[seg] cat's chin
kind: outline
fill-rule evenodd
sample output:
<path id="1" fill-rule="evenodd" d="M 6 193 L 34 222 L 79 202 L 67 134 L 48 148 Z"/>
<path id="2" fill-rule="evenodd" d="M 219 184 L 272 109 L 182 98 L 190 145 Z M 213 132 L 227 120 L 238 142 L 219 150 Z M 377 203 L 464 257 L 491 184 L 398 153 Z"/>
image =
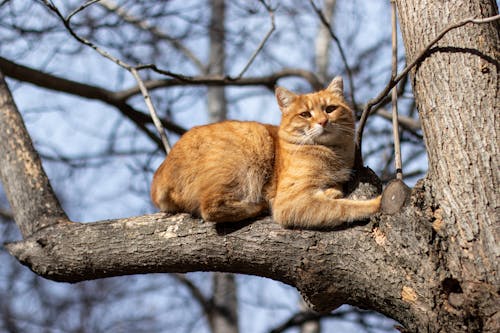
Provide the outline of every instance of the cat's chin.
<path id="1" fill-rule="evenodd" d="M 324 145 L 329 145 L 327 146 L 334 144 L 337 140 L 337 134 L 325 131 L 324 132 L 313 139 L 315 144 Z"/>

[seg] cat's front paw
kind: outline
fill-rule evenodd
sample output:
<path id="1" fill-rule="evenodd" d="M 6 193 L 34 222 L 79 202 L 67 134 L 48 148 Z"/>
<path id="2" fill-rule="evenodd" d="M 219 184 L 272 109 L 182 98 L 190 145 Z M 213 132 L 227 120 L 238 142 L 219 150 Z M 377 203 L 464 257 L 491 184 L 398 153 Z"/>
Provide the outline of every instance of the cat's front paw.
<path id="1" fill-rule="evenodd" d="M 376 212 L 379 212 L 381 210 L 382 196 L 383 195 L 378 195 L 377 197 L 373 199 L 377 208 L 376 207 Z"/>
<path id="2" fill-rule="evenodd" d="M 339 199 L 343 197 L 343 192 L 341 189 L 335 188 L 329 188 L 323 191 L 324 195 L 330 199 Z"/>

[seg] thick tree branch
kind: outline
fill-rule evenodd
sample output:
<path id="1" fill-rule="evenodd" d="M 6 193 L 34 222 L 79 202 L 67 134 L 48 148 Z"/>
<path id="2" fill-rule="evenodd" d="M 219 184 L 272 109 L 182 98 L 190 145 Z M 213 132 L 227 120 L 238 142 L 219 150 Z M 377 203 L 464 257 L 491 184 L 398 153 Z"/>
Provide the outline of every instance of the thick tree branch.
<path id="1" fill-rule="evenodd" d="M 343 303 L 373 308 L 397 317 L 403 315 L 401 309 L 408 308 L 414 302 L 427 311 L 431 310 L 418 286 L 418 275 L 431 268 L 424 253 L 418 253 L 424 260 L 420 263 L 407 263 L 405 268 L 401 261 L 406 254 L 417 255 L 412 248 L 398 255 L 394 251 L 394 247 L 402 236 L 396 236 L 390 229 L 402 230 L 394 224 L 411 217 L 409 212 L 384 225 L 369 224 L 334 232 L 300 231 L 283 229 L 268 217 L 247 225 L 239 224 L 220 226 L 194 219 L 184 214 L 169 217 L 162 213 L 131 218 L 91 223 L 66 223 L 45 228 L 22 241 L 5 245 L 10 252 L 39 275 L 58 281 L 73 282 L 119 275 L 159 272 L 183 272 L 212 270 L 265 276 L 297 287 L 318 310 L 329 311 Z M 374 267 L 373 262 L 378 262 L 385 267 L 383 271 Z M 392 304 L 388 310 L 385 301 Z M 412 295 L 405 297 L 403 290 Z"/>
<path id="2" fill-rule="evenodd" d="M 60 205 L 51 187 L 48 179 L 43 169 L 38 155 L 34 149 L 22 119 L 13 100 L 2 73 L 0 71 L 0 156 L 0 177 L 11 206 L 14 218 L 20 229 L 23 236 L 26 237 L 47 226 L 67 221 L 67 217 Z"/>

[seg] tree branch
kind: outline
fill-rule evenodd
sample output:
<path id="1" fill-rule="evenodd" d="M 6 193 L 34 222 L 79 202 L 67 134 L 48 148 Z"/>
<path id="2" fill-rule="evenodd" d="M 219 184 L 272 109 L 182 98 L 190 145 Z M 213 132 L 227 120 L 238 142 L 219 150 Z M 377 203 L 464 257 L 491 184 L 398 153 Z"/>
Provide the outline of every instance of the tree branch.
<path id="1" fill-rule="evenodd" d="M 224 86 L 251 86 L 260 85 L 273 89 L 277 81 L 282 78 L 289 77 L 300 77 L 306 80 L 311 85 L 313 89 L 319 90 L 324 88 L 322 81 L 317 76 L 315 73 L 302 69 L 286 68 L 270 75 L 258 77 L 249 77 L 238 79 L 229 76 L 221 75 L 189 76 L 180 74 L 158 68 L 155 64 L 149 64 L 147 65 L 137 66 L 142 69 L 148 68 L 156 72 L 173 78 L 174 79 L 156 80 L 144 83 L 148 86 L 151 86 L 151 89 L 162 87 L 186 85 Z"/>
<path id="2" fill-rule="evenodd" d="M 2 157 L 0 161 L 0 177 L 11 206 L 14 218 L 24 237 L 30 236 L 36 231 L 53 224 L 57 224 L 67 220 L 67 216 L 61 207 L 50 185 L 48 178 L 43 169 L 38 155 L 34 149 L 22 119 L 13 100 L 2 73 L 0 71 L 0 150 Z"/>
<path id="3" fill-rule="evenodd" d="M 167 34 L 162 31 L 157 27 L 149 23 L 146 19 L 142 19 L 135 16 L 129 13 L 125 8 L 121 7 L 112 0 L 102 0 L 98 2 L 102 7 L 109 11 L 114 13 L 121 18 L 126 22 L 135 26 L 139 28 L 150 32 L 154 36 L 159 39 L 168 41 L 174 47 L 178 50 L 198 68 L 202 72 L 206 72 L 207 68 L 195 55 L 192 51 L 180 42 L 175 38 Z"/>
<path id="4" fill-rule="evenodd" d="M 150 97 L 149 93 L 142 80 L 138 72 L 134 67 L 130 71 L 134 77 L 143 96 L 145 102 L 147 106 L 148 110 L 150 110 L 150 115 L 156 128 L 161 140 L 164 149 L 167 155 L 171 152 L 171 145 L 165 131 L 162 123 L 156 112 Z"/>
<path id="5" fill-rule="evenodd" d="M 13 220 L 14 217 L 13 216 L 12 212 L 6 209 L 0 207 L 0 219 L 5 220 Z"/>
<path id="6" fill-rule="evenodd" d="M 152 122 L 151 118 L 147 115 L 136 110 L 125 101 L 134 95 L 140 93 L 138 86 L 133 94 L 129 93 L 115 92 L 102 88 L 66 79 L 15 63 L 7 59 L 0 57 L 0 70 L 7 76 L 23 82 L 28 82 L 43 88 L 66 93 L 77 96 L 89 99 L 98 100 L 112 106 L 117 108 L 121 113 L 133 122 L 147 135 L 156 142 L 159 143 L 158 137 L 144 126 Z M 169 130 L 180 135 L 185 133 L 185 129 L 171 122 L 163 120 L 163 125 Z"/>
<path id="7" fill-rule="evenodd" d="M 394 86 L 391 91 L 392 103 L 392 124 L 394 147 L 394 158 L 396 175 L 396 179 L 403 181 L 403 175 L 401 155 L 401 147 L 399 133 L 398 101 L 398 91 L 396 86 Z M 397 54 L 397 8 L 395 0 L 391 0 L 391 19 L 392 31 L 391 35 L 392 47 L 392 60 L 391 77 L 393 78 L 397 76 L 397 69 L 398 65 Z"/>
<path id="8" fill-rule="evenodd" d="M 96 1 L 91 0 L 79 8 L 72 12 L 69 16 L 65 18 L 56 6 L 49 0 L 43 0 L 47 8 L 49 8 L 62 22 L 67 31 L 79 42 L 93 49 L 102 56 L 110 60 L 130 72 L 136 81 L 143 96 L 147 107 L 150 113 L 151 117 L 161 139 L 160 141 L 167 154 L 171 149 L 171 147 L 162 124 L 159 120 L 156 110 L 152 102 L 140 76 L 138 74 L 138 67 L 127 64 L 126 62 L 112 55 L 108 52 L 85 38 L 78 35 L 71 27 L 70 20 L 74 14 L 95 3 Z M 144 126 L 139 125 L 140 128 L 148 134 L 149 130 Z M 153 134 L 149 134 L 150 138 L 154 138 Z"/>
<path id="9" fill-rule="evenodd" d="M 334 32 L 328 20 L 323 13 L 320 8 L 318 8 L 314 1 L 315 0 L 310 0 L 310 3 L 323 24 L 328 30 L 332 39 L 334 40 L 338 48 L 340 55 L 348 76 L 349 81 L 350 93 L 350 98 L 353 106 L 356 108 L 357 104 L 355 96 L 355 91 L 352 71 L 349 65 L 343 48 L 341 44 L 339 39 Z"/>
<path id="10" fill-rule="evenodd" d="M 413 132 L 416 131 L 421 130 L 421 125 L 419 120 L 417 119 L 402 115 L 398 114 L 398 121 L 400 126 L 408 130 Z M 386 110 L 382 109 L 378 109 L 375 113 L 384 119 L 392 121 L 393 117 L 392 113 Z"/>
<path id="11" fill-rule="evenodd" d="M 266 34 L 257 47 L 243 68 L 240 72 L 235 78 L 235 79 L 239 79 L 243 77 L 244 74 L 253 62 L 256 57 L 258 54 L 263 48 L 265 44 L 271 35 L 275 30 L 275 18 L 274 11 L 269 4 L 266 3 L 265 0 L 259 0 L 266 9 L 267 10 L 270 17 L 270 27 Z"/>

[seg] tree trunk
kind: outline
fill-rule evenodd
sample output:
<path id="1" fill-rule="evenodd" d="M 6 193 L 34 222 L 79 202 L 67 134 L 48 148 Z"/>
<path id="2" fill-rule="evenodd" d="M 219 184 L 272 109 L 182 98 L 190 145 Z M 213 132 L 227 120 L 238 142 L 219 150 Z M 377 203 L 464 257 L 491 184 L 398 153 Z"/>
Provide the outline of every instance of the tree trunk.
<path id="1" fill-rule="evenodd" d="M 211 16 L 209 32 L 210 32 L 210 49 L 208 70 L 210 70 L 208 74 L 221 75 L 225 74 L 225 28 L 224 24 L 225 18 L 225 0 L 211 0 Z M 209 87 L 207 93 L 208 103 L 209 123 L 218 122 L 226 119 L 227 113 L 227 104 L 224 87 Z"/>
<path id="2" fill-rule="evenodd" d="M 323 23 L 319 22 L 318 34 L 317 34 L 315 42 L 315 63 L 316 71 L 321 80 L 326 84 L 330 78 L 328 76 L 328 70 L 330 63 L 330 52 L 332 40 L 328 29 Z M 334 12 L 336 4 L 336 0 L 326 0 L 324 3 L 323 13 L 325 17 L 329 20 L 331 26 L 333 24 L 333 20 Z"/>
<path id="3" fill-rule="evenodd" d="M 499 181 L 499 95 L 499 25 L 496 21 L 492 23 L 479 25 L 469 24 L 449 32 L 436 46 L 432 47 L 427 56 L 412 73 L 412 82 L 426 143 L 429 162 L 429 172 L 425 183 L 429 192 L 429 208 L 433 215 L 433 226 L 439 237 L 439 263 L 442 268 L 439 274 L 446 298 L 438 300 L 438 324 L 449 329 L 445 332 L 458 331 L 500 330 L 498 293 L 500 284 L 499 267 Z M 492 0 L 458 0 L 454 1 L 398 0 L 399 16 L 408 60 L 414 59 L 419 51 L 447 26 L 469 17 L 480 18 L 492 16 L 499 12 Z M 456 320 L 458 325 L 448 325 Z"/>

